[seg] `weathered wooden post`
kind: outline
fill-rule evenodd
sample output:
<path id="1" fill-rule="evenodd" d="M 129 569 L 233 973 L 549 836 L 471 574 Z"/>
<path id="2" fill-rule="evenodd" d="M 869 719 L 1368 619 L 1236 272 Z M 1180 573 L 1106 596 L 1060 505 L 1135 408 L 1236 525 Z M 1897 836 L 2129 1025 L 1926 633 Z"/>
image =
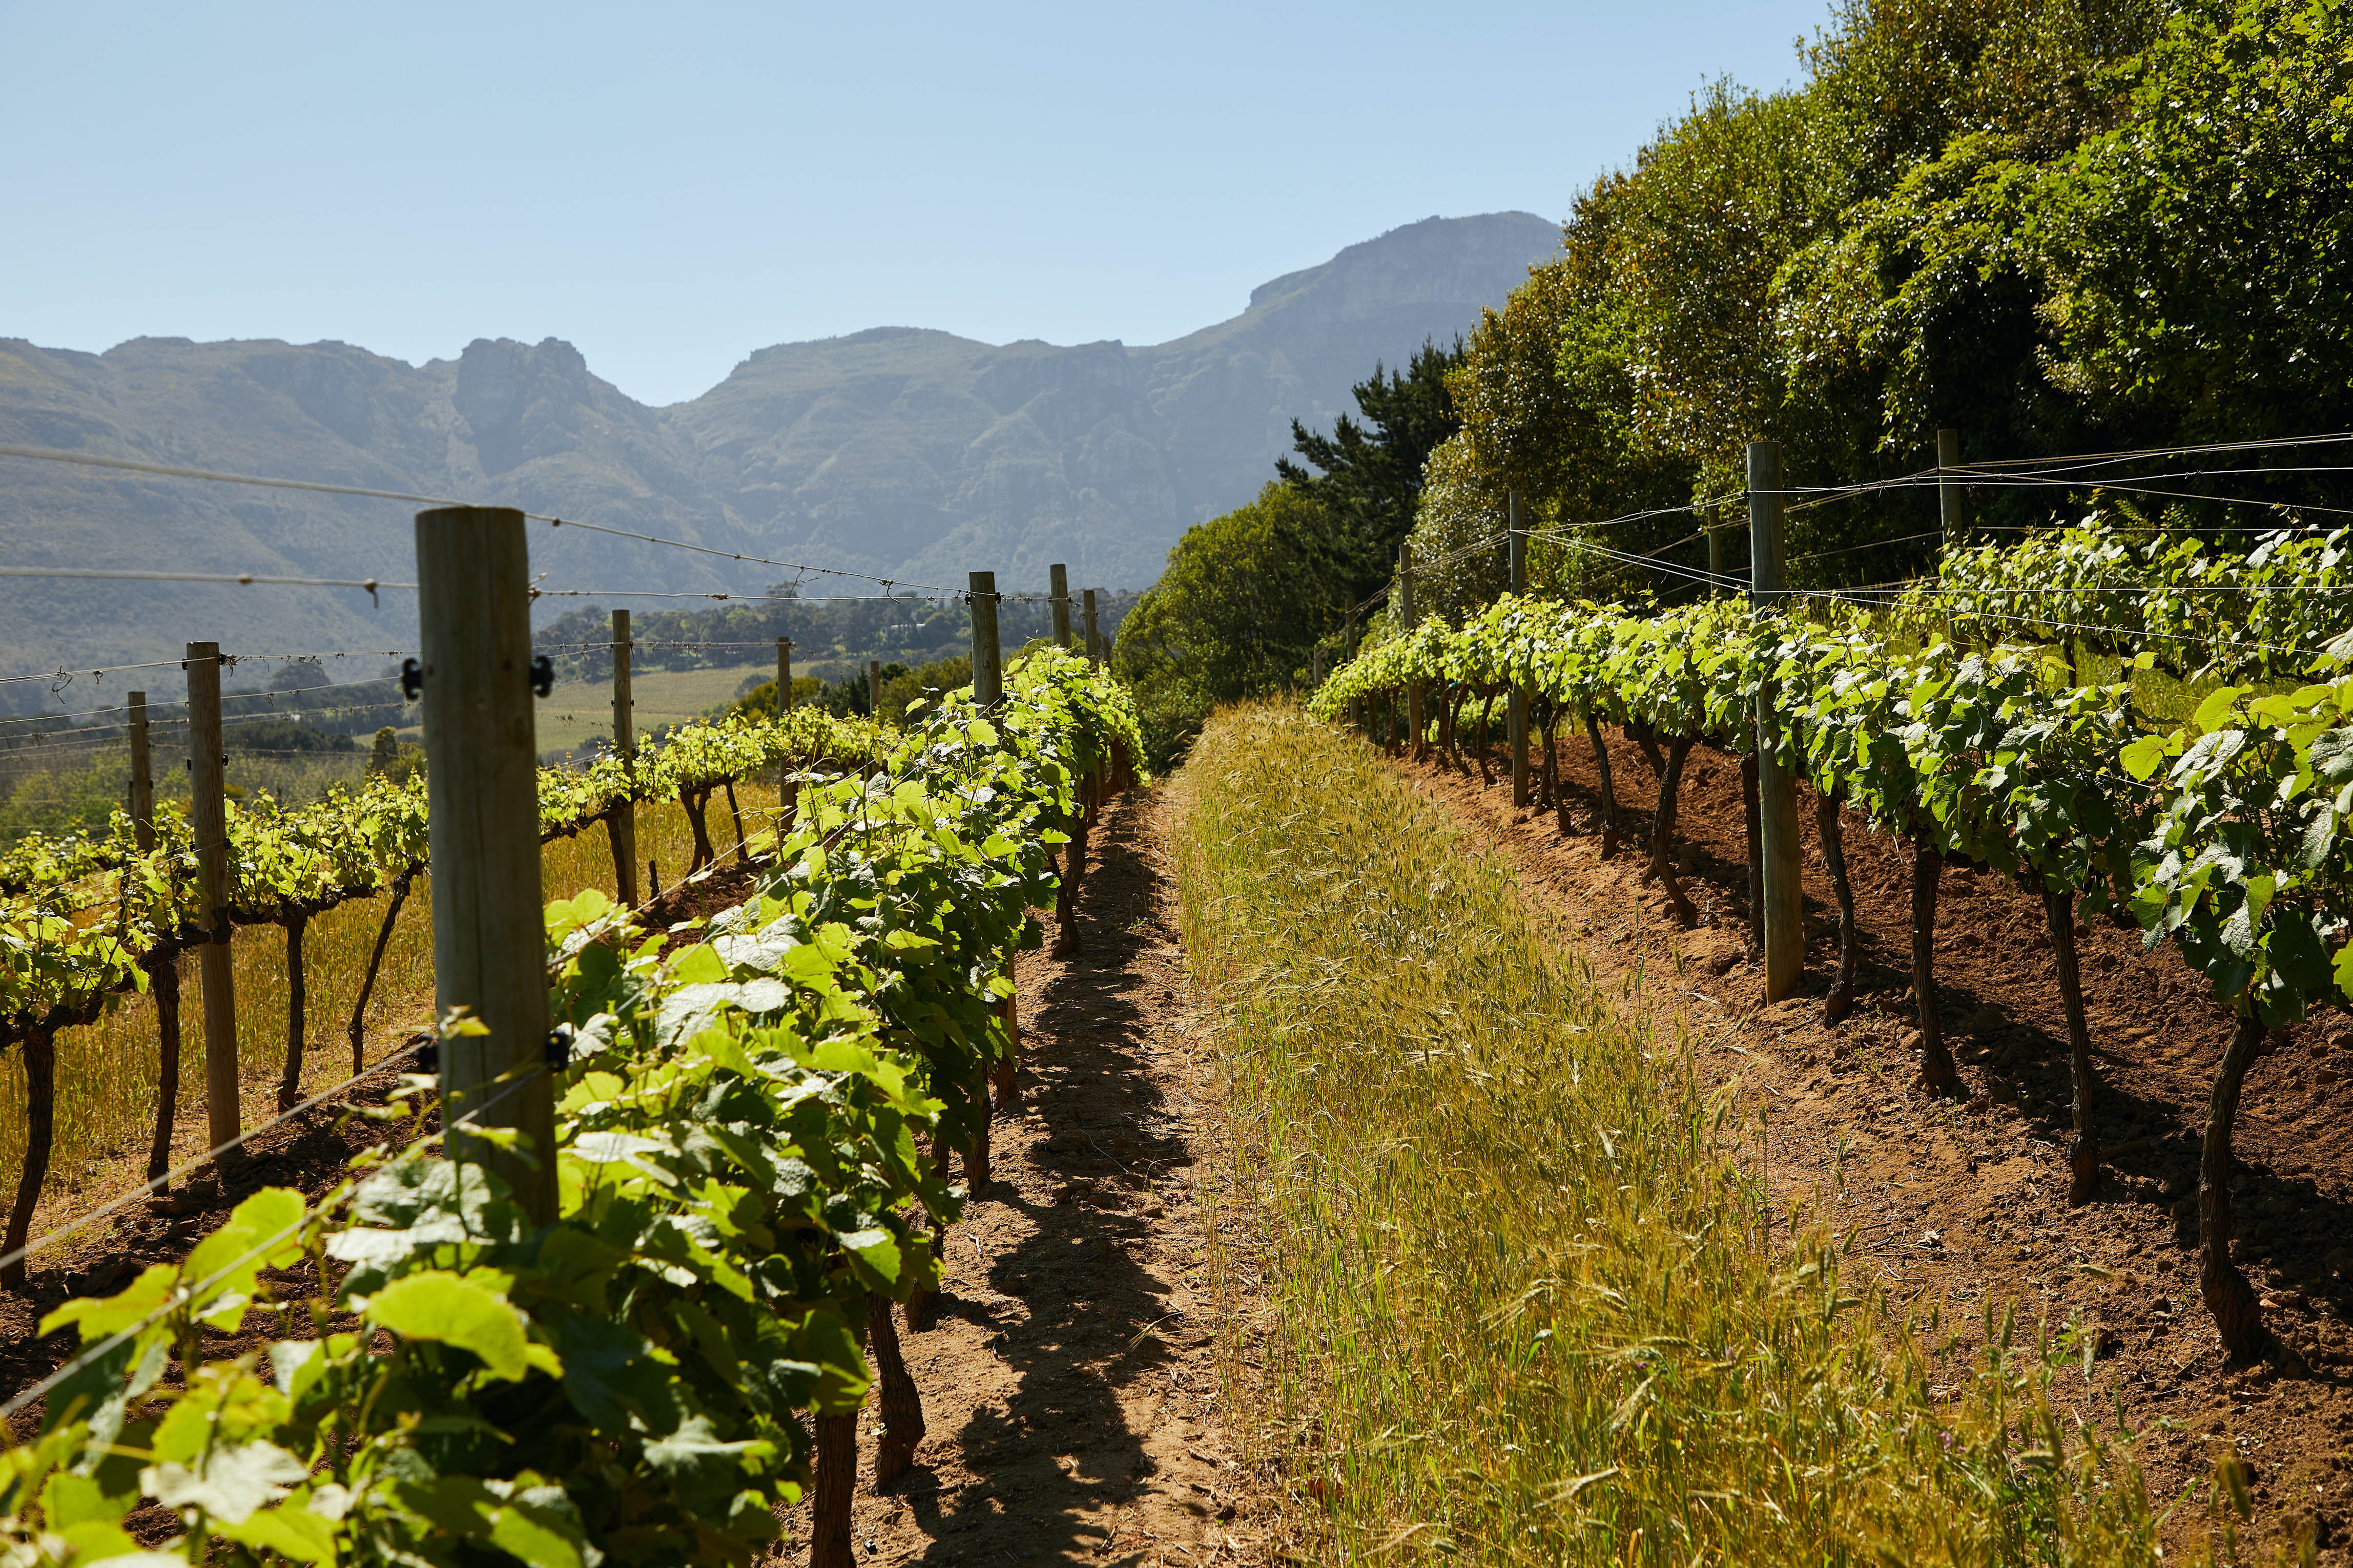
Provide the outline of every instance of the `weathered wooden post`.
<path id="1" fill-rule="evenodd" d="M 1513 799 L 1514 809 L 1525 809 L 1531 801 L 1528 742 L 1528 696 L 1525 685 L 1515 679 L 1509 697 L 1508 725 L 1512 754 Z M 1508 554 L 1510 591 L 1517 600 L 1526 595 L 1525 532 L 1520 497 L 1516 490 L 1507 493 Z"/>
<path id="2" fill-rule="evenodd" d="M 1089 588 L 1083 591 L 1083 622 L 1087 657 L 1091 662 L 1099 665 L 1103 661 L 1098 630 L 1096 589 Z"/>
<path id="3" fill-rule="evenodd" d="M 780 722 L 792 710 L 791 642 L 786 637 L 775 638 L 776 666 L 775 711 Z M 777 830 L 780 837 L 793 825 L 792 818 L 795 812 L 795 798 L 789 776 L 793 768 L 793 759 L 787 755 L 781 757 L 777 764 L 776 781 L 778 816 Z"/>
<path id="4" fill-rule="evenodd" d="M 1409 540 L 1399 545 L 1400 612 L 1403 628 L 1409 635 L 1419 623 L 1415 602 L 1412 554 Z M 1407 720 L 1410 741 L 1410 755 L 1416 761 L 1421 760 L 1424 742 L 1423 685 L 1418 679 L 1408 682 Z"/>
<path id="5" fill-rule="evenodd" d="M 1774 684 L 1769 679 L 1759 688 L 1756 705 L 1762 889 L 1767 1004 L 1792 995 L 1801 980 L 1805 956 L 1799 830 L 1792 779 L 1780 762 L 1778 750 L 1780 721 Z M 1752 606 L 1759 610 L 1778 608 L 1785 597 L 1782 481 L 1779 446 L 1774 441 L 1756 441 L 1746 447 L 1751 532 Z"/>
<path id="6" fill-rule="evenodd" d="M 1068 649 L 1071 641 L 1071 623 L 1067 569 L 1063 563 L 1050 565 L 1050 595 L 1054 641 L 1058 647 Z"/>
<path id="7" fill-rule="evenodd" d="M 985 711 L 994 709 L 1002 700 L 1002 674 L 997 613 L 997 601 L 993 572 L 976 572 L 968 574 L 968 599 L 972 622 L 972 654 L 975 702 Z"/>
<path id="8" fill-rule="evenodd" d="M 613 668 L 613 748 L 622 763 L 631 797 L 621 802 L 606 819 L 616 870 L 618 900 L 628 909 L 638 906 L 635 819 L 636 757 L 631 683 L 632 647 L 629 610 L 618 609 L 611 612 Z"/>
<path id="9" fill-rule="evenodd" d="M 880 659 L 869 659 L 867 671 L 871 714 L 879 722 L 881 718 L 882 689 L 881 666 Z"/>
<path id="10" fill-rule="evenodd" d="M 450 1155 L 498 1173 L 536 1224 L 554 1219 L 556 1189 L 538 809 L 527 543 L 522 512 L 509 508 L 448 508 L 421 511 L 416 520 L 438 1012 L 464 1007 L 488 1032 L 453 1036 L 440 1044 L 440 1087 Z M 522 1132 L 527 1144 L 512 1151 L 457 1129 L 459 1121 Z"/>
<path id="11" fill-rule="evenodd" d="M 1959 434 L 1957 429 L 1940 428 L 1936 433 L 1937 466 L 1939 470 L 1938 491 L 1940 520 L 1945 546 L 1955 547 L 1961 543 L 1965 521 L 1963 515 L 1961 488 L 1956 473 L 1960 464 Z"/>
<path id="12" fill-rule="evenodd" d="M 1356 607 L 1344 597 L 1342 606 L 1345 626 L 1344 636 L 1345 655 L 1348 662 L 1354 663 L 1356 651 Z M 1352 726 L 1363 731 L 1365 726 L 1364 699 L 1360 696 L 1349 700 L 1349 719 Z"/>
<path id="13" fill-rule="evenodd" d="M 205 923 L 212 937 L 199 951 L 199 971 L 205 1041 L 208 1135 L 211 1146 L 217 1150 L 241 1136 L 241 1092 L 231 951 L 232 931 L 227 911 L 230 900 L 219 650 L 216 642 L 186 644 L 192 806 L 190 821 L 196 852 Z M 223 1160 L 232 1167 L 242 1161 L 241 1154 Z"/>
<path id="14" fill-rule="evenodd" d="M 145 691 L 128 692 L 129 727 L 132 771 L 129 811 L 137 845 L 142 854 L 152 852 L 155 842 L 153 826 L 153 796 L 151 748 Z"/>

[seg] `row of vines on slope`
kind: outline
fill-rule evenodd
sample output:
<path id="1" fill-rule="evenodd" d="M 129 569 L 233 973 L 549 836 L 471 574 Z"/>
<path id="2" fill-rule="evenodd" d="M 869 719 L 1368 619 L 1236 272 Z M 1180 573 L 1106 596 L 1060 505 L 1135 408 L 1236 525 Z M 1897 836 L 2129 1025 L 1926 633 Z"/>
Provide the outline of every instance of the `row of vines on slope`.
<path id="1" fill-rule="evenodd" d="M 391 894 L 372 961 L 364 975 L 348 1029 L 353 1073 L 364 1068 L 364 1020 L 381 960 L 416 877 L 427 867 L 425 780 L 377 779 L 296 810 L 283 809 L 267 796 L 228 805 L 228 905 L 217 910 L 206 908 L 191 824 L 185 812 L 168 805 L 148 825 L 118 811 L 105 832 L 24 839 L 0 859 L 0 1048 L 19 1042 L 26 1054 L 28 1101 L 26 1154 L 0 1255 L 23 1247 L 47 1170 L 56 1033 L 90 1021 L 133 991 L 152 991 L 156 1003 L 163 1070 L 147 1175 L 164 1176 L 174 1120 L 180 1044 L 179 954 L 245 926 L 276 925 L 285 932 L 288 988 L 285 1064 L 278 1096 L 281 1111 L 298 1103 L 308 1026 L 302 961 L 305 929 L 313 917 L 345 901 Z M 692 870 L 715 858 L 704 814 L 712 792 L 724 788 L 733 809 L 734 782 L 765 770 L 871 766 L 885 736 L 871 721 L 796 709 L 781 722 L 689 723 L 630 761 L 608 754 L 586 770 L 542 770 L 539 791 L 542 840 L 580 833 L 636 801 L 674 797 L 686 806 L 698 849 Z M 0 1283 L 23 1287 L 22 1260 L 9 1264 Z"/>
<path id="2" fill-rule="evenodd" d="M 884 1387 L 884 1463 L 903 1465 L 920 1419 L 889 1310 L 935 1286 L 942 1234 L 966 1199 L 947 1179 L 950 1151 L 985 1163 L 991 1083 L 1008 1077 L 1011 952 L 1044 939 L 1033 915 L 1063 884 L 1053 859 L 1138 751 L 1126 694 L 1080 659 L 1048 650 L 1011 672 L 1005 702 L 986 715 L 958 693 L 877 749 L 875 771 L 805 783 L 792 826 L 752 837 L 757 890 L 693 942 L 670 947 L 595 890 L 547 908 L 554 1010 L 572 1047 L 558 1080 L 559 1218 L 533 1228 L 492 1176 L 434 1154 L 435 1137 L 376 1152 L 317 1204 L 281 1189 L 258 1193 L 182 1264 L 153 1266 L 120 1296 L 64 1305 L 44 1326 L 78 1325 L 88 1350 L 47 1392 L 38 1435 L 0 1456 L 0 1555 L 12 1563 L 95 1563 L 143 1549 L 126 1521 L 149 1499 L 171 1510 L 177 1528 L 143 1547 L 193 1563 L 370 1560 L 457 1565 L 496 1553 L 540 1567 L 747 1561 L 776 1531 L 774 1510 L 817 1486 L 815 1562 L 846 1564 L 855 1413 L 870 1386 L 869 1347 Z M 237 1333 L 259 1334 L 266 1351 L 206 1355 Z"/>
<path id="3" fill-rule="evenodd" d="M 2155 652 L 2130 652 L 2121 682 L 2077 686 L 2066 660 L 2034 647 L 1965 650 L 1931 633 L 1924 645 L 1905 618 L 1824 602 L 1758 610 L 1725 599 L 1660 612 L 1505 597 L 1458 630 L 1430 623 L 1367 651 L 1324 683 L 1311 707 L 1327 720 L 1348 715 L 1401 743 L 1407 689 L 1437 691 L 1435 733 L 1409 737 L 1416 751 L 1455 748 L 1467 710 L 1519 687 L 1531 694 L 1546 799 L 1569 826 L 1557 775 L 1556 726 L 1574 716 L 1588 730 L 1609 798 L 1602 724 L 1620 725 L 1651 757 L 1661 784 L 1646 874 L 1661 879 L 1679 916 L 1692 918 L 1668 855 L 1683 752 L 1701 740 L 1741 755 L 1746 784 L 1752 924 L 1758 918 L 1757 698 L 1772 692 L 1774 754 L 1817 790 L 1817 821 L 1841 918 L 1840 970 L 1823 1005 L 1831 1022 L 1852 1006 L 1857 935 L 1838 821 L 1841 805 L 1914 847 L 1912 957 L 1923 1079 L 1933 1091 L 1955 1089 L 1959 1074 L 1939 1027 L 1933 943 L 1938 883 L 1948 860 L 1987 866 L 2015 877 L 2043 898 L 2068 1027 L 2073 1088 L 2071 1200 L 2087 1199 L 2100 1166 L 2099 1098 L 2073 946 L 2078 910 L 2132 918 L 2153 945 L 2170 939 L 2238 1021 L 2216 1079 L 2204 1133 L 2199 1194 L 2201 1289 L 2231 1355 L 2276 1353 L 2249 1283 L 2231 1258 L 2231 1137 L 2242 1080 L 2270 1032 L 2353 997 L 2353 682 L 2342 646 L 2304 661 L 2314 682 L 2285 690 L 2221 685 L 2180 723 L 2157 721 L 2137 708 L 2130 674 L 2159 662 Z M 2337 542 L 2312 563 L 2334 573 Z"/>

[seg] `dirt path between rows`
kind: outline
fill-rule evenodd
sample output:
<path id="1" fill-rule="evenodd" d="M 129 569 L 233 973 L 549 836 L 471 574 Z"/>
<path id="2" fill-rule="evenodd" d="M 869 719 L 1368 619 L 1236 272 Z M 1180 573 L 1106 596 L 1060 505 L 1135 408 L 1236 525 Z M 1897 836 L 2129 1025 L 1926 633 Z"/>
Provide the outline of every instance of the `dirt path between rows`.
<path id="1" fill-rule="evenodd" d="M 1026 952 L 1016 965 L 1023 1041 L 1020 1113 L 995 1123 L 992 1183 L 975 1197 L 944 1251 L 943 1291 L 930 1329 L 901 1335 L 909 1369 L 922 1394 L 927 1434 L 910 1473 L 878 1493 L 862 1468 L 852 1536 L 861 1563 L 981 1564 L 1051 1561 L 1137 1566 L 1267 1562 L 1275 1519 L 1245 1471 L 1220 1373 L 1219 1324 L 1198 1183 L 1218 1180 L 1217 1096 L 1177 941 L 1172 891 L 1164 885 L 1164 806 L 1159 791 L 1134 791 L 1106 808 L 1092 836 L 1079 909 L 1082 950 L 1069 959 Z M 780 1565 L 804 1560 L 807 1516 L 799 1511 L 776 1557 Z M 860 1424 L 861 1465 L 870 1466 L 881 1419 L 872 1399 Z"/>
<path id="2" fill-rule="evenodd" d="M 2198 1131 L 2230 1018 L 2170 950 L 2143 952 L 2138 932 L 2096 921 L 2078 933 L 2108 1144 L 2144 1143 L 2104 1173 L 2093 1202 L 2070 1209 L 2063 1150 L 2068 1112 L 2065 1033 L 2041 901 L 2000 877 L 1947 871 L 1936 924 L 1940 1014 L 1968 1087 L 1966 1100 L 1933 1099 L 1919 1089 L 1909 1000 L 1909 850 L 1842 818 L 1862 948 L 1855 1013 L 1834 1028 L 1819 1020 L 1835 963 L 1836 914 L 1804 790 L 1809 983 L 1800 995 L 1767 1007 L 1745 936 L 1746 838 L 1736 761 L 1694 747 L 1685 775 L 1675 851 L 1699 923 L 1679 928 L 1659 885 L 1641 881 L 1657 784 L 1633 743 L 1609 735 L 1620 825 L 1645 846 L 1600 856 L 1599 775 L 1583 739 L 1560 742 L 1568 831 L 1553 811 L 1514 811 L 1505 763 L 1493 784 L 1439 764 L 1393 764 L 1512 867 L 1529 902 L 1665 1040 L 1687 1034 L 1706 1083 L 1737 1086 L 1744 1165 L 1765 1172 L 1783 1237 L 1791 1209 L 1812 1209 L 1844 1234 L 1897 1300 L 1936 1304 L 1965 1346 L 1982 1347 L 1984 1311 L 2016 1303 L 2021 1328 L 2080 1315 L 2101 1332 L 2091 1384 L 2071 1373 L 2054 1386 L 2072 1413 L 2112 1426 L 2119 1397 L 2158 1506 L 2184 1498 L 2167 1534 L 2178 1540 L 2205 1529 L 2215 1458 L 2234 1453 L 2252 1466 L 2258 1534 L 2289 1542 L 2309 1529 L 2324 1563 L 2353 1563 L 2353 1114 L 2347 1020 L 2309 1024 L 2250 1074 L 2236 1141 L 2242 1237 L 2235 1254 L 2266 1300 L 2267 1321 L 2310 1363 L 2301 1375 L 2227 1369 L 2197 1287 L 2194 1199 Z"/>

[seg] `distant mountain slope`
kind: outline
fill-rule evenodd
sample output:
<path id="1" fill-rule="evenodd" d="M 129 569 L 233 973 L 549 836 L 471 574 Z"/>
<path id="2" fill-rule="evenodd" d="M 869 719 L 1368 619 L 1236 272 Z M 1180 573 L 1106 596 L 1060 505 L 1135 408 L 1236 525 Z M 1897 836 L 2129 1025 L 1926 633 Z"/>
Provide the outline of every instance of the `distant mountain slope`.
<path id="1" fill-rule="evenodd" d="M 1326 425 L 1377 360 L 1399 363 L 1423 341 L 1462 333 L 1559 242 L 1556 225 L 1525 213 L 1414 223 L 1257 289 L 1241 315 L 1161 346 L 985 344 L 937 331 L 892 328 L 757 351 L 702 398 L 659 410 L 638 404 L 594 375 L 570 343 L 477 340 L 458 358 L 413 366 L 344 344 L 139 339 L 96 355 L 0 339 L 0 442 L 506 504 L 757 554 L 954 586 L 986 567 L 1008 588 L 1042 585 L 1049 562 L 1069 562 L 1075 583 L 1148 584 L 1184 527 L 1248 499 L 1288 445 L 1292 418 Z M 411 507 L 399 503 L 174 480 L 0 458 L 0 561 L 12 564 L 407 579 L 412 573 Z M 174 656 L 185 639 L 211 637 L 241 651 L 392 648 L 414 640 L 409 596 L 333 590 L 0 579 L 0 673 Z M 749 592 L 791 574 L 586 533 L 539 530 L 532 544 L 545 588 Z M 841 580 L 813 577 L 807 592 L 838 590 Z"/>

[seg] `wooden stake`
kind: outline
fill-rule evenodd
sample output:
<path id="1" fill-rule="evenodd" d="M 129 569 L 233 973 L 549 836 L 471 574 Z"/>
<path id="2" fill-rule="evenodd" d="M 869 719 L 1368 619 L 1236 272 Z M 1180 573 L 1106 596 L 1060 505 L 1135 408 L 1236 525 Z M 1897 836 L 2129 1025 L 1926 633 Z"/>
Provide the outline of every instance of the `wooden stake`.
<path id="1" fill-rule="evenodd" d="M 1002 672 L 997 613 L 997 602 L 993 572 L 975 572 L 968 574 L 968 598 L 971 613 L 975 702 L 985 711 L 995 709 L 1002 700 Z"/>
<path id="2" fill-rule="evenodd" d="M 206 1056 L 208 1136 L 215 1149 L 231 1142 L 241 1135 L 241 1088 L 227 905 L 230 900 L 218 644 L 203 642 L 186 644 L 192 793 L 191 826 L 196 851 L 205 922 L 213 938 L 200 949 L 199 971 Z M 241 1146 L 223 1162 L 233 1168 L 245 1158 Z"/>
<path id="3" fill-rule="evenodd" d="M 128 694 L 129 721 L 132 765 L 130 812 L 137 844 L 142 854 L 152 852 L 155 844 L 153 826 L 153 789 L 150 740 L 145 692 L 133 690 Z"/>
<path id="4" fill-rule="evenodd" d="M 634 738 L 631 672 L 633 641 L 630 633 L 630 611 L 623 609 L 612 611 L 613 692 L 613 744 L 634 790 L 637 750 Z M 607 823 L 616 870 L 618 898 L 623 906 L 634 909 L 639 904 L 637 873 L 637 839 L 635 830 L 635 803 L 633 799 L 621 802 L 608 817 Z"/>
<path id="5" fill-rule="evenodd" d="M 1068 648 L 1071 641 L 1071 623 L 1067 569 L 1063 563 L 1050 565 L 1050 603 L 1054 640 L 1058 647 Z"/>
<path id="6" fill-rule="evenodd" d="M 1515 683 L 1510 693 L 1508 728 L 1512 755 L 1513 804 L 1515 809 L 1525 809 L 1531 801 L 1528 732 L 1528 694 L 1525 687 Z M 1525 525 L 1519 493 L 1514 490 L 1507 495 L 1510 591 L 1517 599 L 1527 593 Z"/>
<path id="7" fill-rule="evenodd" d="M 1778 1002 L 1793 994 L 1801 981 L 1805 959 L 1799 833 L 1793 782 L 1777 755 L 1780 725 L 1775 689 L 1769 680 L 1760 687 L 1756 703 L 1767 1003 Z M 1776 441 L 1757 441 L 1746 447 L 1751 531 L 1752 605 L 1761 610 L 1778 607 L 1785 594 L 1780 448 Z"/>
<path id="8" fill-rule="evenodd" d="M 1821 1020 L 1825 1027 L 1839 1022 L 1852 1010 L 1859 948 L 1852 886 L 1843 854 L 1842 825 L 1840 815 L 1841 795 L 1836 789 L 1822 789 L 1815 796 L 1817 833 L 1840 911 L 1840 953 L 1838 977 L 1824 1001 Z"/>
<path id="9" fill-rule="evenodd" d="M 1950 548 L 1962 542 L 1963 524 L 1961 487 L 1953 473 L 1960 464 L 1959 435 L 1957 429 L 1944 428 L 1936 432 L 1937 464 L 1940 473 L 1938 489 L 1940 521 L 1946 546 Z"/>
<path id="10" fill-rule="evenodd" d="M 2073 1137 L 2069 1149 L 2070 1184 L 2068 1201 L 2072 1206 L 2087 1203 L 2093 1195 L 2102 1159 L 2096 1126 L 2100 1087 L 2091 1051 L 2074 938 L 2075 894 L 2046 889 L 2043 892 L 2047 925 L 2052 941 L 2058 980 L 2069 1033 Z"/>
<path id="11" fill-rule="evenodd" d="M 1087 657 L 1092 662 L 1099 665 L 1103 662 L 1098 631 L 1096 590 L 1090 588 L 1083 591 L 1083 621 Z"/>
<path id="12" fill-rule="evenodd" d="M 521 1131 L 528 1146 L 511 1152 L 453 1129 L 448 1141 L 453 1157 L 501 1176 L 534 1224 L 552 1222 L 556 1204 L 552 1079 L 547 1069 L 548 1007 L 538 823 L 527 546 L 522 512 L 508 508 L 447 508 L 419 512 L 416 523 L 438 1013 L 463 1006 L 488 1032 L 450 1037 L 440 1047 L 443 1116 Z"/>
<path id="13" fill-rule="evenodd" d="M 868 665 L 868 680 L 871 715 L 879 721 L 881 718 L 881 696 L 882 685 L 881 660 L 870 659 Z"/>
<path id="14" fill-rule="evenodd" d="M 1419 623 L 1415 602 L 1412 555 L 1409 540 L 1399 545 L 1400 619 L 1406 631 L 1409 634 Z M 1423 685 L 1419 680 L 1409 682 L 1407 720 L 1410 737 L 1410 753 L 1415 760 L 1420 760 L 1424 750 Z"/>
<path id="15" fill-rule="evenodd" d="M 1350 663 L 1354 662 L 1356 650 L 1356 635 L 1355 607 L 1344 595 L 1341 607 L 1344 620 L 1344 644 L 1345 658 Z M 1351 698 L 1349 704 L 1349 721 L 1351 727 L 1362 731 L 1366 730 L 1366 714 L 1363 698 Z"/>
<path id="16" fill-rule="evenodd" d="M 776 713 L 780 720 L 792 710 L 791 641 L 779 636 L 776 640 Z M 794 805 L 787 776 L 792 769 L 791 759 L 779 761 L 777 771 L 778 810 L 780 815 L 779 833 L 788 830 Z"/>

